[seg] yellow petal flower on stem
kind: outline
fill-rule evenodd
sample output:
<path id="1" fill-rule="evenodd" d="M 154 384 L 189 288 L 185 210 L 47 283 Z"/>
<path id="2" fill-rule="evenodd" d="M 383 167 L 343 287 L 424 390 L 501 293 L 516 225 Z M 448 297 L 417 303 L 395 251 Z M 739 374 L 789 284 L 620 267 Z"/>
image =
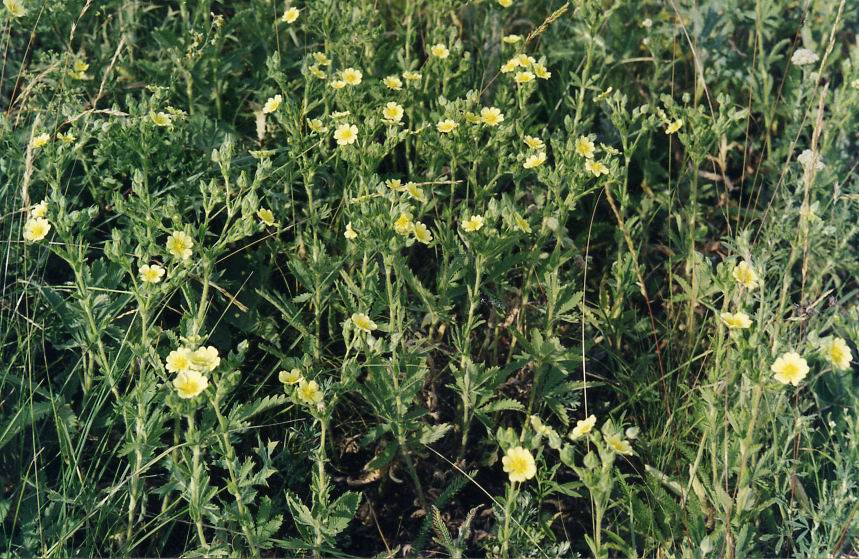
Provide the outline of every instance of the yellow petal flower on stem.
<path id="1" fill-rule="evenodd" d="M 192 368 L 199 371 L 210 372 L 217 368 L 221 361 L 218 350 L 213 346 L 201 346 L 191 353 L 191 364 Z"/>
<path id="2" fill-rule="evenodd" d="M 401 235 L 405 235 L 409 234 L 412 230 L 414 226 L 411 214 L 407 213 L 401 213 L 397 220 L 394 223 L 394 228 L 397 233 Z"/>
<path id="3" fill-rule="evenodd" d="M 771 365 L 771 370 L 774 374 L 774 378 L 782 384 L 790 384 L 796 387 L 806 377 L 809 371 L 809 367 L 805 359 L 795 352 L 787 352 L 778 357 L 775 362 Z"/>
<path id="4" fill-rule="evenodd" d="M 384 85 L 391 90 L 398 91 L 402 89 L 402 82 L 399 77 L 394 75 L 384 77 L 383 81 Z"/>
<path id="5" fill-rule="evenodd" d="M 192 366 L 192 351 L 187 348 L 180 348 L 170 352 L 167 356 L 165 362 L 165 366 L 168 371 L 171 372 L 179 373 L 191 370 Z"/>
<path id="6" fill-rule="evenodd" d="M 347 85 L 354 86 L 360 84 L 362 80 L 363 75 L 361 71 L 354 68 L 345 68 L 341 73 L 341 78 Z"/>
<path id="7" fill-rule="evenodd" d="M 38 149 L 43 147 L 49 143 L 50 139 L 49 134 L 45 133 L 41 133 L 32 137 L 31 143 L 32 149 Z"/>
<path id="8" fill-rule="evenodd" d="M 343 146 L 352 144 L 357 140 L 358 134 L 358 126 L 347 123 L 343 123 L 334 131 L 334 137 L 338 145 Z"/>
<path id="9" fill-rule="evenodd" d="M 446 134 L 453 132 L 459 125 L 454 121 L 450 119 L 446 119 L 439 122 L 436 126 L 437 130 L 441 133 Z"/>
<path id="10" fill-rule="evenodd" d="M 516 74 L 514 79 L 516 83 L 520 85 L 528 83 L 534 80 L 535 76 L 533 72 L 527 71 L 521 71 Z"/>
<path id="11" fill-rule="evenodd" d="M 586 158 L 591 159 L 594 157 L 595 150 L 595 146 L 593 142 L 588 137 L 582 136 L 576 140 L 575 145 L 575 150 L 577 154 Z"/>
<path id="12" fill-rule="evenodd" d="M 275 112 L 279 108 L 282 103 L 283 97 L 279 94 L 269 98 L 265 103 L 262 110 L 263 113 L 268 114 Z"/>
<path id="13" fill-rule="evenodd" d="M 461 223 L 464 231 L 469 232 L 475 232 L 480 230 L 484 224 L 484 218 L 479 215 L 473 215 Z"/>
<path id="14" fill-rule="evenodd" d="M 140 266 L 139 273 L 140 280 L 145 283 L 155 284 L 160 282 L 165 274 L 165 269 L 161 266 L 156 264 L 148 265 L 149 264 Z"/>
<path id="15" fill-rule="evenodd" d="M 353 313 L 351 317 L 351 321 L 358 329 L 363 331 L 369 333 L 376 329 L 377 327 L 376 323 L 365 313 Z"/>
<path id="16" fill-rule="evenodd" d="M 431 50 L 432 56 L 442 59 L 446 59 L 449 55 L 449 49 L 443 44 L 438 44 L 432 45 Z"/>
<path id="17" fill-rule="evenodd" d="M 546 153 L 542 151 L 538 152 L 538 153 L 528 156 L 522 166 L 526 169 L 532 169 L 541 166 L 546 160 Z"/>
<path id="18" fill-rule="evenodd" d="M 299 383 L 303 378 L 300 370 L 294 367 L 291 371 L 281 370 L 278 375 L 278 378 L 281 383 L 288 385 L 293 385 Z"/>
<path id="19" fill-rule="evenodd" d="M 353 228 L 350 221 L 346 226 L 345 232 L 344 233 L 344 237 L 348 240 L 353 240 L 357 238 L 358 234 Z"/>
<path id="20" fill-rule="evenodd" d="M 173 123 L 173 119 L 171 115 L 165 112 L 149 112 L 150 119 L 156 126 L 163 127 L 171 127 Z"/>
<path id="21" fill-rule="evenodd" d="M 191 370 L 179 373 L 173 381 L 173 385 L 181 399 L 190 399 L 195 397 L 204 391 L 208 385 L 208 378 L 197 371 Z"/>
<path id="22" fill-rule="evenodd" d="M 739 284 L 747 289 L 755 289 L 759 284 L 759 279 L 757 274 L 752 266 L 745 260 L 739 263 L 734 269 L 732 273 L 733 277 Z"/>
<path id="23" fill-rule="evenodd" d="M 175 258 L 183 260 L 187 260 L 191 257 L 194 244 L 193 239 L 186 233 L 182 231 L 174 231 L 168 238 L 166 245 L 167 251 Z"/>
<path id="24" fill-rule="evenodd" d="M 583 420 L 578 420 L 576 425 L 570 434 L 570 438 L 575 440 L 584 436 L 591 432 L 595 425 L 597 420 L 596 415 L 591 415 Z"/>
<path id="25" fill-rule="evenodd" d="M 721 312 L 720 318 L 725 326 L 730 329 L 746 329 L 751 326 L 752 322 L 747 314 L 743 312 L 732 313 L 728 312 Z"/>
<path id="26" fill-rule="evenodd" d="M 4 6 L 9 13 L 12 17 L 19 18 L 25 16 L 27 12 L 26 8 L 21 0 L 4 0 L 3 2 Z"/>
<path id="27" fill-rule="evenodd" d="M 26 221 L 23 230 L 23 237 L 26 242 L 35 242 L 43 240 L 47 235 L 52 227 L 46 218 L 36 217 L 35 218 L 31 218 Z"/>
<path id="28" fill-rule="evenodd" d="M 413 233 L 416 240 L 421 243 L 427 245 L 432 242 L 433 236 L 428 227 L 424 224 L 420 222 L 414 223 Z"/>
<path id="29" fill-rule="evenodd" d="M 395 102 L 388 102 L 382 110 L 384 120 L 390 123 L 400 123 L 404 114 L 404 110 L 402 106 Z"/>
<path id="30" fill-rule="evenodd" d="M 536 466 L 535 461 L 530 451 L 522 447 L 514 447 L 507 450 L 502 460 L 503 469 L 508 475 L 511 482 L 524 482 L 534 477 L 536 473 Z"/>
<path id="31" fill-rule="evenodd" d="M 826 340 L 821 343 L 821 352 L 828 363 L 836 370 L 845 370 L 849 369 L 853 358 L 851 349 L 847 344 L 845 340 L 839 337 L 834 337 Z"/>
<path id="32" fill-rule="evenodd" d="M 289 7 L 284 13 L 281 17 L 281 21 L 282 21 L 288 24 L 294 23 L 298 18 L 300 14 L 300 10 L 294 7 Z"/>
<path id="33" fill-rule="evenodd" d="M 542 150 L 545 146 L 544 142 L 539 138 L 527 135 L 526 134 L 523 138 L 524 143 L 530 148 L 536 150 Z"/>
<path id="34" fill-rule="evenodd" d="M 615 434 L 610 434 L 605 437 L 605 440 L 608 445 L 615 453 L 623 455 L 629 455 L 633 454 L 633 449 L 628 441 Z"/>
<path id="35" fill-rule="evenodd" d="M 680 130 L 683 125 L 683 121 L 680 119 L 678 119 L 673 121 L 666 126 L 666 134 L 670 135 L 675 133 Z"/>
<path id="36" fill-rule="evenodd" d="M 608 167 L 601 162 L 588 159 L 585 163 L 585 169 L 591 173 L 596 177 L 603 175 L 607 175 L 609 171 Z"/>
<path id="37" fill-rule="evenodd" d="M 315 405 L 320 403 L 323 399 L 324 395 L 317 382 L 312 380 L 301 379 L 298 384 L 296 395 L 300 401 L 308 405 Z"/>
<path id="38" fill-rule="evenodd" d="M 277 225 L 274 216 L 273 212 L 269 209 L 265 208 L 261 208 L 256 212 L 258 217 L 263 224 L 267 226 L 273 226 Z"/>
<path id="39" fill-rule="evenodd" d="M 482 122 L 488 126 L 496 126 L 504 121 L 504 116 L 500 109 L 493 107 L 483 107 L 480 116 Z"/>

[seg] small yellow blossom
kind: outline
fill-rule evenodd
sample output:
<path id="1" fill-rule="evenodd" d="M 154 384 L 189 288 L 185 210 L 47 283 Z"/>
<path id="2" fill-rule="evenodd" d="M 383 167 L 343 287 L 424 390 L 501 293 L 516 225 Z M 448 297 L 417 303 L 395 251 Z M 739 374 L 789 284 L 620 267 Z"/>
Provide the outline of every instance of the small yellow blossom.
<path id="1" fill-rule="evenodd" d="M 401 235 L 405 235 L 409 234 L 412 230 L 414 226 L 411 214 L 405 212 L 400 214 L 398 218 L 394 223 L 394 228 L 397 233 Z"/>
<path id="2" fill-rule="evenodd" d="M 187 260 L 191 257 L 194 244 L 193 239 L 186 233 L 182 231 L 174 231 L 168 238 L 166 245 L 167 251 L 175 258 L 183 260 Z"/>
<path id="3" fill-rule="evenodd" d="M 187 348 L 180 348 L 170 352 L 167 356 L 165 362 L 165 366 L 168 371 L 179 373 L 191 370 L 192 366 L 192 351 Z"/>
<path id="4" fill-rule="evenodd" d="M 32 242 L 42 241 L 47 235 L 51 228 L 51 226 L 47 219 L 40 217 L 34 217 L 26 220 L 23 230 L 23 237 L 25 241 Z"/>
<path id="5" fill-rule="evenodd" d="M 509 34 L 502 37 L 502 41 L 506 44 L 514 44 L 518 43 L 522 40 L 522 36 L 517 34 Z"/>
<path id="6" fill-rule="evenodd" d="M 161 266 L 156 264 L 150 265 L 146 264 L 139 267 L 139 274 L 140 280 L 145 283 L 155 284 L 160 282 L 165 274 L 165 269 Z"/>
<path id="7" fill-rule="evenodd" d="M 394 75 L 384 77 L 383 81 L 384 85 L 391 90 L 398 91 L 402 89 L 402 82 L 398 76 Z"/>
<path id="8" fill-rule="evenodd" d="M 65 144 L 69 144 L 73 143 L 76 139 L 75 135 L 71 133 L 65 133 L 59 132 L 56 136 L 58 140 Z"/>
<path id="9" fill-rule="evenodd" d="M 466 122 L 473 124 L 480 124 L 482 121 L 481 116 L 469 111 L 468 111 L 464 114 Z"/>
<path id="10" fill-rule="evenodd" d="M 150 119 L 156 126 L 163 127 L 171 127 L 173 123 L 173 119 L 171 115 L 165 112 L 149 112 Z"/>
<path id="11" fill-rule="evenodd" d="M 400 192 L 404 190 L 401 179 L 388 179 L 384 182 L 388 188 L 394 191 Z"/>
<path id="12" fill-rule="evenodd" d="M 363 331 L 369 333 L 376 329 L 377 327 L 376 323 L 365 313 L 353 313 L 351 316 L 351 321 L 358 329 Z"/>
<path id="13" fill-rule="evenodd" d="M 721 312 L 720 318 L 725 326 L 730 329 L 746 329 L 751 326 L 752 322 L 747 314 L 743 312 L 732 313 L 728 312 Z"/>
<path id="14" fill-rule="evenodd" d="M 353 240 L 357 238 L 358 234 L 353 228 L 353 227 L 350 221 L 346 226 L 344 236 L 348 240 Z"/>
<path id="15" fill-rule="evenodd" d="M 294 7 L 289 7 L 284 13 L 281 18 L 281 22 L 282 21 L 288 24 L 294 23 L 298 18 L 300 14 L 300 10 Z"/>
<path id="16" fill-rule="evenodd" d="M 522 447 L 515 447 L 507 450 L 504 457 L 502 459 L 503 471 L 507 473 L 511 482 L 515 483 L 527 481 L 535 476 L 536 472 L 536 466 L 535 461 L 530 451 Z"/>
<path id="17" fill-rule="evenodd" d="M 313 132 L 320 133 L 324 132 L 328 129 L 326 128 L 321 120 L 317 118 L 313 119 L 309 119 L 308 121 L 308 126 Z"/>
<path id="18" fill-rule="evenodd" d="M 523 53 L 517 55 L 511 60 L 514 60 L 518 66 L 525 67 L 535 64 L 536 60 L 531 56 L 527 55 Z"/>
<path id="19" fill-rule="evenodd" d="M 432 56 L 442 59 L 446 59 L 449 55 L 449 49 L 443 44 L 439 43 L 432 46 L 431 51 Z"/>
<path id="20" fill-rule="evenodd" d="M 756 272 L 748 262 L 744 260 L 739 263 L 734 269 L 732 273 L 735 280 L 742 286 L 748 289 L 754 289 L 758 287 L 759 283 L 759 279 Z"/>
<path id="21" fill-rule="evenodd" d="M 275 95 L 275 96 L 268 98 L 263 107 L 262 112 L 268 114 L 275 112 L 279 108 L 282 103 L 283 97 L 279 94 Z"/>
<path id="22" fill-rule="evenodd" d="M 218 350 L 213 346 L 201 346 L 191 353 L 191 367 L 196 370 L 206 372 L 210 372 L 217 368 L 221 361 Z"/>
<path id="23" fill-rule="evenodd" d="M 338 90 L 342 89 L 346 86 L 346 82 L 342 80 L 333 80 L 330 84 L 330 85 L 333 89 Z"/>
<path id="24" fill-rule="evenodd" d="M 500 69 L 500 72 L 505 74 L 513 71 L 518 67 L 518 63 L 514 60 L 510 60 L 502 65 Z"/>
<path id="25" fill-rule="evenodd" d="M 327 76 L 325 72 L 317 65 L 313 65 L 309 67 L 309 72 L 316 78 L 324 80 Z M 345 87 L 345 83 L 341 82 Z"/>
<path id="26" fill-rule="evenodd" d="M 518 213 L 514 212 L 513 216 L 514 222 L 514 227 L 520 231 L 526 233 L 531 233 L 531 228 L 529 223 Z"/>
<path id="27" fill-rule="evenodd" d="M 190 370 L 188 371 L 180 372 L 172 382 L 180 398 L 185 399 L 190 399 L 195 397 L 204 391 L 208 386 L 208 378 L 197 371 Z"/>
<path id="28" fill-rule="evenodd" d="M 299 383 L 303 378 L 301 371 L 297 368 L 293 368 L 291 371 L 281 370 L 278 375 L 278 378 L 281 383 L 288 385 L 293 385 Z"/>
<path id="29" fill-rule="evenodd" d="M 382 113 L 385 120 L 390 123 L 400 123 L 402 119 L 404 112 L 403 107 L 399 104 L 395 102 L 388 102 L 382 110 Z"/>
<path id="30" fill-rule="evenodd" d="M 47 216 L 48 205 L 46 200 L 42 200 L 31 208 L 29 213 L 30 217 L 35 218 L 43 218 Z"/>
<path id="31" fill-rule="evenodd" d="M 3 2 L 4 6 L 9 13 L 12 17 L 19 18 L 25 16 L 27 12 L 26 8 L 21 0 L 4 0 Z"/>
<path id="32" fill-rule="evenodd" d="M 852 350 L 847 344 L 845 340 L 839 337 L 825 339 L 821 344 L 820 349 L 826 361 L 830 363 L 834 370 L 845 370 L 849 369 L 852 361 Z"/>
<path id="33" fill-rule="evenodd" d="M 299 382 L 296 394 L 299 400 L 310 406 L 318 404 L 323 401 L 323 393 L 316 381 L 312 380 L 307 380 L 302 378 Z"/>
<path id="34" fill-rule="evenodd" d="M 806 377 L 809 371 L 809 367 L 805 359 L 795 352 L 787 352 L 778 357 L 772 365 L 771 370 L 774 374 L 774 378 L 782 384 L 791 384 L 797 387 L 801 381 Z"/>
<path id="35" fill-rule="evenodd" d="M 361 71 L 353 68 L 345 68 L 341 73 L 341 78 L 347 85 L 354 86 L 360 84 L 362 80 L 363 75 Z"/>
<path id="36" fill-rule="evenodd" d="M 525 135 L 523 138 L 524 143 L 530 148 L 536 150 L 540 150 L 544 149 L 545 145 L 543 141 L 539 138 L 528 135 Z"/>
<path id="37" fill-rule="evenodd" d="M 582 437 L 591 432 L 595 425 L 597 420 L 596 415 L 591 415 L 583 420 L 578 420 L 576 425 L 570 434 L 570 438 L 574 440 Z"/>
<path id="38" fill-rule="evenodd" d="M 415 183 L 411 181 L 405 184 L 405 189 L 411 197 L 423 203 L 427 203 L 427 199 L 426 195 L 420 187 Z"/>
<path id="39" fill-rule="evenodd" d="M 479 231 L 483 227 L 485 219 L 480 215 L 473 215 L 461 223 L 464 231 L 469 232 L 474 232 Z"/>
<path id="40" fill-rule="evenodd" d="M 424 224 L 420 222 L 416 222 L 413 228 L 413 232 L 414 236 L 417 241 L 427 245 L 433 240 L 433 236 L 428 227 Z"/>
<path id="41" fill-rule="evenodd" d="M 402 75 L 406 81 L 420 81 L 422 77 L 421 73 L 412 71 L 405 71 Z"/>
<path id="42" fill-rule="evenodd" d="M 334 131 L 334 137 L 338 145 L 343 146 L 353 144 L 357 139 L 358 133 L 358 129 L 356 125 L 352 125 L 348 123 L 343 123 Z"/>
<path id="43" fill-rule="evenodd" d="M 517 72 L 514 79 L 517 84 L 521 85 L 532 81 L 535 79 L 535 75 L 529 71 L 521 71 Z"/>
<path id="44" fill-rule="evenodd" d="M 538 153 L 528 156 L 524 162 L 522 166 L 526 169 L 532 169 L 538 167 L 543 164 L 546 160 L 546 153 L 542 151 L 538 152 Z"/>
<path id="45" fill-rule="evenodd" d="M 586 158 L 591 159 L 594 157 L 595 150 L 595 146 L 593 142 L 588 137 L 582 136 L 576 140 L 575 145 L 575 150 L 577 154 Z"/>
<path id="46" fill-rule="evenodd" d="M 493 107 L 482 107 L 480 116 L 482 122 L 488 126 L 496 126 L 504 121 L 504 116 L 500 109 Z"/>
<path id="47" fill-rule="evenodd" d="M 610 434 L 605 436 L 605 440 L 608 445 L 615 453 L 623 455 L 629 455 L 633 454 L 633 450 L 629 442 L 616 434 Z"/>
<path id="48" fill-rule="evenodd" d="M 608 167 L 601 162 L 588 159 L 585 163 L 585 169 L 591 173 L 596 177 L 603 175 L 607 175 L 609 171 Z"/>
<path id="49" fill-rule="evenodd" d="M 677 119 L 670 123 L 666 127 L 666 134 L 670 135 L 675 133 L 680 130 L 683 125 L 683 121 L 681 119 Z"/>
<path id="50" fill-rule="evenodd" d="M 504 8 L 508 8 L 512 6 L 513 2 L 513 0 L 497 0 L 499 5 Z"/>
<path id="51" fill-rule="evenodd" d="M 50 139 L 49 134 L 45 133 L 41 133 L 34 136 L 31 141 L 31 145 L 33 149 L 38 149 L 43 147 L 49 143 Z"/>
<path id="52" fill-rule="evenodd" d="M 319 52 L 314 52 L 312 55 L 316 63 L 322 66 L 327 66 L 331 64 L 331 60 L 330 60 L 325 53 Z"/>
<path id="53" fill-rule="evenodd" d="M 276 226 L 277 224 L 275 220 L 273 212 L 269 209 L 265 208 L 259 208 L 256 213 L 261 222 L 266 226 Z"/>
<path id="54" fill-rule="evenodd" d="M 551 78 L 552 73 L 545 66 L 541 64 L 534 64 L 534 72 L 537 78 L 546 80 Z"/>
<path id="55" fill-rule="evenodd" d="M 89 69 L 90 65 L 82 59 L 78 59 L 73 63 L 73 67 L 70 73 L 71 77 L 75 79 L 82 80 L 87 79 L 85 72 Z"/>
<path id="56" fill-rule="evenodd" d="M 453 132 L 459 125 L 454 121 L 450 119 L 446 119 L 439 122 L 436 126 L 437 130 L 441 133 L 446 134 Z"/>

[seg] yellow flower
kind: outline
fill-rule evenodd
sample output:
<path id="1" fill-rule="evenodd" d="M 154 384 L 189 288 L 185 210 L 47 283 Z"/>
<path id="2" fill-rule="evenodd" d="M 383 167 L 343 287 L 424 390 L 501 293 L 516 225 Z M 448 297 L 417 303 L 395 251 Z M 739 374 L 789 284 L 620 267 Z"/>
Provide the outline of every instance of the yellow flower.
<path id="1" fill-rule="evenodd" d="M 145 283 L 155 284 L 160 282 L 165 274 L 165 269 L 159 265 L 154 264 L 152 265 L 142 265 L 139 269 L 139 276 L 141 281 Z"/>
<path id="2" fill-rule="evenodd" d="M 19 18 L 25 16 L 27 12 L 21 0 L 4 0 L 3 3 L 6 9 L 12 17 Z"/>
<path id="3" fill-rule="evenodd" d="M 453 132 L 459 125 L 454 121 L 450 119 L 446 119 L 439 122 L 436 126 L 437 130 L 441 133 L 446 134 Z"/>
<path id="4" fill-rule="evenodd" d="M 26 220 L 23 230 L 23 237 L 25 241 L 32 242 L 42 241 L 47 235 L 51 228 L 51 226 L 47 219 L 40 217 L 34 217 Z"/>
<path id="5" fill-rule="evenodd" d="M 46 217 L 48 208 L 46 200 L 42 200 L 30 209 L 30 217 L 35 218 L 42 218 Z"/>
<path id="6" fill-rule="evenodd" d="M 416 222 L 414 225 L 413 232 L 414 236 L 417 241 L 427 245 L 434 239 L 432 234 L 426 225 L 420 222 Z"/>
<path id="7" fill-rule="evenodd" d="M 358 129 L 356 125 L 352 125 L 348 123 L 343 123 L 334 131 L 334 137 L 338 145 L 343 146 L 353 144 L 357 139 L 358 133 Z"/>
<path id="8" fill-rule="evenodd" d="M 269 98 L 265 103 L 262 110 L 263 113 L 268 114 L 275 112 L 279 108 L 283 100 L 282 95 L 278 94 Z"/>
<path id="9" fill-rule="evenodd" d="M 351 316 L 351 321 L 358 329 L 363 331 L 369 333 L 376 329 L 377 327 L 376 323 L 365 313 L 353 313 Z"/>
<path id="10" fill-rule="evenodd" d="M 544 65 L 540 64 L 534 64 L 534 72 L 538 79 L 550 79 L 552 74 Z"/>
<path id="11" fill-rule="evenodd" d="M 385 86 L 392 90 L 398 91 L 402 89 L 402 82 L 399 77 L 394 75 L 384 77 L 383 82 Z"/>
<path id="12" fill-rule="evenodd" d="M 357 232 L 353 228 L 351 222 L 346 225 L 344 236 L 347 240 L 355 240 L 358 236 Z"/>
<path id="13" fill-rule="evenodd" d="M 576 140 L 575 145 L 575 149 L 576 153 L 586 158 L 590 159 L 594 157 L 595 149 L 594 143 L 588 138 L 583 135 Z"/>
<path id="14" fill-rule="evenodd" d="M 431 46 L 431 52 L 432 56 L 442 59 L 446 59 L 449 55 L 449 51 L 447 47 L 443 44 L 439 44 Z"/>
<path id="15" fill-rule="evenodd" d="M 488 126 L 496 126 L 504 121 L 504 116 L 502 112 L 498 108 L 494 107 L 482 107 L 480 115 L 482 122 Z"/>
<path id="16" fill-rule="evenodd" d="M 281 383 L 288 385 L 293 385 L 299 383 L 303 378 L 301 371 L 297 368 L 293 368 L 291 371 L 281 370 L 278 375 L 278 378 Z"/>
<path id="17" fill-rule="evenodd" d="M 499 5 L 504 8 L 508 8 L 513 5 L 513 0 L 497 0 Z"/>
<path id="18" fill-rule="evenodd" d="M 623 455 L 630 455 L 634 453 L 629 442 L 616 434 L 605 435 L 605 441 L 615 453 Z"/>
<path id="19" fill-rule="evenodd" d="M 603 175 L 607 175 L 609 173 L 609 169 L 602 163 L 598 161 L 594 161 L 589 159 L 585 163 L 585 169 L 590 172 L 596 177 Z"/>
<path id="20" fill-rule="evenodd" d="M 312 54 L 312 55 L 316 63 L 322 66 L 326 66 L 330 65 L 331 61 L 325 53 L 320 52 L 316 52 Z"/>
<path id="21" fill-rule="evenodd" d="M 149 115 L 151 120 L 156 126 L 163 127 L 171 127 L 173 123 L 172 116 L 164 112 L 150 112 Z"/>
<path id="22" fill-rule="evenodd" d="M 413 228 L 412 215 L 406 212 L 407 213 L 401 213 L 397 220 L 394 223 L 394 228 L 397 233 L 401 235 L 406 235 L 412 231 Z"/>
<path id="23" fill-rule="evenodd" d="M 510 34 L 503 37 L 502 36 L 502 41 L 506 44 L 515 44 L 521 41 L 522 40 L 522 36 L 517 34 Z"/>
<path id="24" fill-rule="evenodd" d="M 484 218 L 479 215 L 473 215 L 461 223 L 464 231 L 469 232 L 475 232 L 480 230 L 484 224 Z"/>
<path id="25" fill-rule="evenodd" d="M 59 140 L 65 144 L 69 144 L 73 143 L 76 139 L 75 135 L 71 133 L 65 133 L 59 132 L 56 136 Z"/>
<path id="26" fill-rule="evenodd" d="M 805 359 L 795 352 L 787 352 L 778 357 L 771 367 L 775 379 L 784 384 L 791 384 L 797 387 L 801 381 L 805 378 L 809 371 L 808 365 Z"/>
<path id="27" fill-rule="evenodd" d="M 852 359 L 852 350 L 847 344 L 845 340 L 839 337 L 825 339 L 821 344 L 821 351 L 824 357 L 831 365 L 836 370 L 844 370 L 849 369 Z"/>
<path id="28" fill-rule="evenodd" d="M 281 18 L 282 21 L 288 24 L 294 23 L 298 19 L 300 12 L 300 10 L 294 7 L 291 7 L 285 11 Z"/>
<path id="29" fill-rule="evenodd" d="M 360 84 L 362 80 L 362 72 L 356 69 L 352 68 L 345 68 L 341 73 L 341 78 L 347 85 L 354 86 Z"/>
<path id="30" fill-rule="evenodd" d="M 87 78 L 86 77 L 85 73 L 90 66 L 88 63 L 81 59 L 77 59 L 73 64 L 73 68 L 70 74 L 74 79 L 82 80 Z"/>
<path id="31" fill-rule="evenodd" d="M 385 183 L 387 187 L 394 191 L 400 192 L 403 191 L 403 187 L 401 179 L 386 179 Z"/>
<path id="32" fill-rule="evenodd" d="M 323 394 L 317 382 L 312 380 L 300 379 L 296 393 L 299 400 L 308 405 L 312 405 L 319 404 L 323 399 Z"/>
<path id="33" fill-rule="evenodd" d="M 512 59 L 518 66 L 525 67 L 533 64 L 537 61 L 532 57 L 523 53 L 517 55 Z"/>
<path id="34" fill-rule="evenodd" d="M 480 116 L 472 112 L 466 111 L 464 115 L 467 122 L 471 124 L 480 124 L 482 121 Z"/>
<path id="35" fill-rule="evenodd" d="M 193 370 L 180 372 L 172 382 L 180 398 L 185 399 L 190 399 L 195 397 L 204 391 L 208 385 L 208 381 L 207 377 L 198 372 Z"/>
<path id="36" fill-rule="evenodd" d="M 543 164 L 546 160 L 546 153 L 542 151 L 538 152 L 538 153 L 528 156 L 522 166 L 526 169 L 532 169 L 538 167 Z"/>
<path id="37" fill-rule="evenodd" d="M 576 425 L 570 434 L 570 438 L 574 440 L 584 436 L 591 432 L 596 423 L 597 419 L 595 415 L 591 415 L 583 420 L 578 420 Z"/>
<path id="38" fill-rule="evenodd" d="M 535 75 L 529 71 L 521 71 L 517 72 L 514 79 L 517 84 L 521 85 L 532 81 L 535 79 Z"/>
<path id="39" fill-rule="evenodd" d="M 542 150 L 545 146 L 544 142 L 539 138 L 528 135 L 525 135 L 523 138 L 524 143 L 530 148 L 536 150 Z"/>
<path id="40" fill-rule="evenodd" d="M 757 288 L 759 281 L 757 274 L 750 264 L 744 260 L 739 263 L 734 269 L 732 273 L 733 277 L 739 284 L 748 289 L 753 289 Z"/>
<path id="41" fill-rule="evenodd" d="M 171 255 L 175 258 L 183 260 L 187 260 L 191 257 L 194 244 L 193 239 L 186 233 L 182 231 L 174 231 L 168 238 L 166 244 L 166 248 Z"/>
<path id="42" fill-rule="evenodd" d="M 522 447 L 514 447 L 507 450 L 502 460 L 503 469 L 508 475 L 511 482 L 524 482 L 534 477 L 536 473 L 536 465 L 533 457 L 529 451 Z"/>
<path id="43" fill-rule="evenodd" d="M 530 225 L 527 220 L 525 220 L 522 216 L 517 213 L 513 213 L 514 224 L 515 228 L 525 233 L 530 233 L 531 229 Z"/>
<path id="44" fill-rule="evenodd" d="M 514 60 L 510 60 L 502 65 L 500 69 L 500 73 L 510 73 L 518 67 L 518 62 Z"/>
<path id="45" fill-rule="evenodd" d="M 392 123 L 400 123 L 403 117 L 404 111 L 402 106 L 395 102 L 388 102 L 382 110 L 383 116 L 386 121 Z"/>
<path id="46" fill-rule="evenodd" d="M 313 65 L 309 67 L 310 73 L 314 76 L 319 79 L 324 79 L 327 77 L 325 72 L 317 65 Z M 338 82 L 343 84 L 344 87 L 346 83 Z"/>
<path id="47" fill-rule="evenodd" d="M 676 133 L 683 126 L 683 122 L 680 118 L 666 125 L 666 134 L 670 135 Z"/>
<path id="48" fill-rule="evenodd" d="M 260 208 L 256 213 L 258 217 L 263 224 L 267 226 L 276 226 L 277 224 L 275 220 L 273 212 L 269 209 L 265 208 Z"/>
<path id="49" fill-rule="evenodd" d="M 209 372 L 213 371 L 220 363 L 219 351 L 213 346 L 201 346 L 191 353 L 191 367 L 196 370 L 200 371 Z"/>
<path id="50" fill-rule="evenodd" d="M 342 89 L 346 86 L 346 82 L 342 80 L 335 80 L 330 83 L 330 84 L 333 89 L 337 90 Z"/>
<path id="51" fill-rule="evenodd" d="M 324 132 L 328 129 L 326 128 L 321 120 L 317 118 L 318 119 L 310 119 L 306 122 L 308 122 L 308 126 L 313 132 L 320 133 Z"/>
<path id="52" fill-rule="evenodd" d="M 405 80 L 410 81 L 420 81 L 422 77 L 421 73 L 412 71 L 405 71 L 402 75 Z"/>
<path id="53" fill-rule="evenodd" d="M 33 149 L 38 149 L 43 147 L 49 143 L 50 139 L 49 134 L 45 133 L 40 133 L 32 138 L 31 145 Z"/>
<path id="54" fill-rule="evenodd" d="M 425 194 L 418 185 L 411 181 L 405 184 L 405 189 L 411 197 L 423 203 L 427 203 L 427 198 Z"/>
<path id="55" fill-rule="evenodd" d="M 746 329 L 751 326 L 752 322 L 747 314 L 743 312 L 732 313 L 728 312 L 722 312 L 720 316 L 723 323 L 730 329 Z"/>
<path id="56" fill-rule="evenodd" d="M 179 349 L 171 351 L 166 358 L 165 363 L 166 369 L 170 372 L 175 372 L 179 373 L 191 370 L 192 366 L 192 353 L 190 349 L 186 348 L 179 348 Z"/>

